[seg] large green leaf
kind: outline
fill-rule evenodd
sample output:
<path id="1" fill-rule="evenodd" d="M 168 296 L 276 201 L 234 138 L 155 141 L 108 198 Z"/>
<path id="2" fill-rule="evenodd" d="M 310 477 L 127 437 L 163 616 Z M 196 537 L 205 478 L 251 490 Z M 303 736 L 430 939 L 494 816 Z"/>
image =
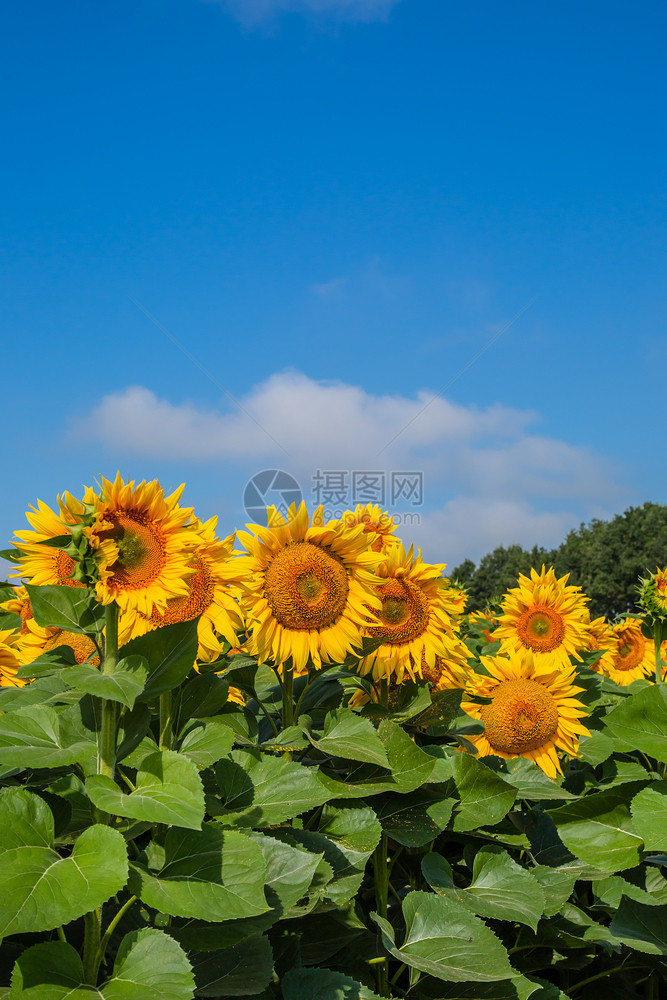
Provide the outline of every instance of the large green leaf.
<path id="1" fill-rule="evenodd" d="M 564 903 L 570 898 L 577 878 L 577 872 L 567 868 L 550 867 L 545 865 L 538 865 L 531 869 L 531 873 L 537 881 L 542 889 L 544 897 L 544 914 L 547 918 L 559 912 Z"/>
<path id="2" fill-rule="evenodd" d="M 109 813 L 154 823 L 161 823 L 199 830 L 204 816 L 204 791 L 196 766 L 184 756 L 173 751 L 158 751 L 144 756 L 137 770 L 135 790 L 129 793 L 124 791 L 109 777 L 102 775 L 90 776 L 86 782 L 86 791 L 95 805 Z"/>
<path id="3" fill-rule="evenodd" d="M 498 763 L 494 769 L 507 776 L 507 780 L 517 789 L 517 798 L 531 800 L 571 800 L 577 797 L 562 786 L 561 782 L 550 778 L 532 761 L 522 757 L 517 757 L 505 760 L 498 758 L 489 758 L 489 762 L 493 761 Z"/>
<path id="4" fill-rule="evenodd" d="M 179 751 L 188 758 L 199 768 L 211 766 L 230 752 L 234 742 L 234 734 L 230 727 L 215 719 L 209 720 L 194 720 L 188 724 L 180 740 Z"/>
<path id="5" fill-rule="evenodd" d="M 325 852 L 325 857 L 332 865 L 335 877 L 327 890 L 327 896 L 340 906 L 354 895 L 361 884 L 367 861 L 380 841 L 382 829 L 373 810 L 369 806 L 341 803 L 324 805 L 321 813 L 318 832 L 335 845 L 338 855 L 335 859 Z M 341 864 L 340 855 L 345 859 Z"/>
<path id="6" fill-rule="evenodd" d="M 75 842 L 70 856 L 62 858 L 54 848 L 54 823 L 53 814 L 44 800 L 24 789 L 7 789 L 0 796 L 0 937 L 11 934 L 49 930 L 79 917 L 97 907 L 119 891 L 126 884 L 128 868 L 126 845 L 122 835 L 109 827 L 97 824 L 85 829 Z"/>
<path id="7" fill-rule="evenodd" d="M 153 842 L 147 850 L 147 863 L 132 863 L 130 869 L 129 890 L 149 906 L 171 915 L 218 921 L 259 915 L 269 909 L 264 894 L 265 865 L 260 847 L 246 836 L 236 831 L 224 830 L 209 822 L 200 830 L 172 828 L 167 831 L 163 846 Z"/>
<path id="8" fill-rule="evenodd" d="M 495 846 L 479 849 L 474 860 L 471 884 L 465 889 L 454 885 L 449 864 L 445 859 L 435 854 L 427 854 L 422 861 L 422 871 L 427 881 L 438 894 L 459 903 L 478 916 L 521 922 L 535 930 L 544 910 L 545 900 L 540 885 L 531 872 L 516 864 L 505 851 Z"/>
<path id="9" fill-rule="evenodd" d="M 0 764 L 36 768 L 53 768 L 74 763 L 81 763 L 97 753 L 96 743 L 81 730 L 72 727 L 72 716 L 57 712 L 54 708 L 36 704 L 20 708 L 0 716 Z"/>
<path id="10" fill-rule="evenodd" d="M 271 981 L 273 970 L 273 956 L 271 946 L 266 936 L 257 935 L 247 938 L 228 948 L 195 956 L 193 966 L 197 988 L 196 997 L 248 997 L 260 994 Z"/>
<path id="11" fill-rule="evenodd" d="M 278 915 L 282 916 L 308 892 L 323 854 L 302 849 L 294 844 L 257 832 L 252 832 L 248 834 L 261 850 L 266 868 L 264 883 L 269 903 L 278 910 Z"/>
<path id="12" fill-rule="evenodd" d="M 54 585 L 36 586 L 27 584 L 26 589 L 30 597 L 32 613 L 38 625 L 45 627 L 56 627 L 73 633 L 97 633 L 102 631 L 104 617 L 104 610 L 95 599 L 93 594 L 84 588 Z"/>
<path id="13" fill-rule="evenodd" d="M 117 702 L 131 710 L 138 696 L 143 690 L 148 673 L 147 663 L 143 657 L 132 655 L 119 661 L 112 674 L 105 674 L 92 664 L 68 667 L 62 676 L 64 680 L 74 688 L 98 697 Z"/>
<path id="14" fill-rule="evenodd" d="M 431 843 L 446 827 L 451 815 L 455 800 L 442 795 L 431 788 L 425 787 L 403 795 L 388 793 L 373 801 L 374 808 L 385 832 L 393 840 L 407 847 L 416 848 Z"/>
<path id="15" fill-rule="evenodd" d="M 644 905 L 623 895 L 619 908 L 611 921 L 610 930 L 614 936 L 636 950 L 653 955 L 667 955 L 667 905 L 657 906 Z"/>
<path id="16" fill-rule="evenodd" d="M 327 969 L 297 967 L 290 970 L 281 982 L 284 1000 L 380 1000 L 380 998 L 367 987 L 342 973 Z"/>
<path id="17" fill-rule="evenodd" d="M 616 750 L 637 749 L 662 762 L 667 762 L 667 692 L 663 684 L 650 686 L 628 697 L 605 717 L 605 731 L 616 739 Z"/>
<path id="18" fill-rule="evenodd" d="M 82 962 L 77 952 L 69 945 L 59 941 L 36 945 L 25 950 L 16 963 L 12 978 L 11 1000 L 90 1000 L 94 995 L 103 1000 L 192 1000 L 195 985 L 189 961 L 178 943 L 172 937 L 159 930 L 150 928 L 128 933 L 121 943 L 111 977 L 100 987 L 93 991 L 83 987 L 84 977 Z"/>
<path id="19" fill-rule="evenodd" d="M 404 942 L 400 949 L 396 945 L 393 926 L 376 914 L 372 915 L 381 932 L 384 946 L 393 956 L 408 965 L 441 979 L 454 982 L 463 981 L 488 982 L 514 977 L 505 948 L 484 922 L 451 900 L 431 893 L 410 892 L 402 902 L 406 930 Z"/>
<path id="20" fill-rule="evenodd" d="M 389 769 L 389 763 L 386 750 L 375 728 L 370 721 L 345 708 L 338 708 L 328 713 L 325 720 L 323 733 L 316 738 L 308 729 L 304 730 L 310 741 L 316 748 L 329 755 L 368 763 Z"/>
<path id="21" fill-rule="evenodd" d="M 499 823 L 511 808 L 516 798 L 517 792 L 515 788 L 482 762 L 469 754 L 462 754 L 454 760 L 454 776 L 460 799 L 460 805 L 454 816 L 453 827 L 455 831 L 475 830 L 479 827 Z"/>
<path id="22" fill-rule="evenodd" d="M 139 701 L 149 701 L 181 684 L 191 671 L 195 662 L 198 647 L 197 628 L 198 619 L 165 626 L 131 640 L 121 648 L 122 657 L 139 656 L 144 657 L 148 666 L 148 678 L 143 691 L 139 697 Z"/>
<path id="23" fill-rule="evenodd" d="M 211 815 L 217 816 L 223 823 L 251 827 L 268 826 L 281 823 L 327 801 L 331 796 L 319 777 L 319 772 L 315 769 L 251 749 L 233 751 L 228 759 L 220 760 L 215 768 L 216 779 L 222 794 L 222 801 L 207 796 L 207 807 Z"/>
<path id="24" fill-rule="evenodd" d="M 639 863 L 642 840 L 635 830 L 628 805 L 632 786 L 624 786 L 620 789 L 610 789 L 588 795 L 576 801 L 548 811 L 558 830 L 559 837 L 570 851 L 584 862 L 610 873 L 633 867 Z"/>
<path id="25" fill-rule="evenodd" d="M 635 830 L 642 839 L 646 850 L 667 852 L 667 779 L 653 783 L 639 792 L 632 801 L 630 806 Z"/>
<path id="26" fill-rule="evenodd" d="M 343 781 L 322 772 L 321 780 L 330 791 L 330 798 L 363 798 L 386 791 L 410 792 L 419 787 L 427 781 L 437 762 L 417 746 L 404 730 L 389 720 L 384 720 L 380 725 L 378 733 L 386 752 L 391 772 L 366 764 L 359 764 L 357 768 L 352 768 Z"/>

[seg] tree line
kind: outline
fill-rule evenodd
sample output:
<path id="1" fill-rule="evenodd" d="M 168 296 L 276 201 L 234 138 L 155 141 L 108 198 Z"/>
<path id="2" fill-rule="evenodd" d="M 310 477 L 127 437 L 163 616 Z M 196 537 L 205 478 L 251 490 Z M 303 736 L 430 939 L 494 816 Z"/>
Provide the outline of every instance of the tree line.
<path id="1" fill-rule="evenodd" d="M 560 546 L 551 550 L 537 546 L 528 550 L 517 544 L 498 547 L 483 557 L 477 566 L 469 558 L 451 571 L 451 578 L 463 585 L 469 594 L 468 610 L 482 610 L 497 599 L 509 588 L 516 585 L 519 573 L 528 574 L 531 568 L 553 565 L 558 577 L 570 573 L 569 583 L 580 585 L 590 600 L 591 617 L 606 616 L 609 620 L 624 612 L 637 612 L 637 585 L 639 577 L 667 564 L 667 506 L 647 502 L 639 507 L 631 507 L 609 521 L 595 519 L 570 532 Z"/>

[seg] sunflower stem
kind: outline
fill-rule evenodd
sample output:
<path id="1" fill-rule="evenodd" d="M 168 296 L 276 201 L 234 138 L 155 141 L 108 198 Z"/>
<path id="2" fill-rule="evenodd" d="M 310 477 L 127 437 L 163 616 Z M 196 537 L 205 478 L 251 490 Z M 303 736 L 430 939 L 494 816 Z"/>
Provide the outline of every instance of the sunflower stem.
<path id="1" fill-rule="evenodd" d="M 293 664 L 292 659 L 290 656 L 287 661 L 283 663 L 283 729 L 293 725 L 294 715 L 293 690 Z"/>
<path id="2" fill-rule="evenodd" d="M 83 963 L 84 981 L 91 986 L 96 986 L 100 962 L 99 957 L 101 926 L 101 909 L 97 908 L 84 915 L 84 932 Z"/>
<path id="3" fill-rule="evenodd" d="M 662 665 L 661 654 L 662 632 L 662 623 L 661 619 L 657 618 L 654 621 L 653 631 L 654 633 L 655 671 L 655 680 L 658 684 L 662 682 Z"/>
<path id="4" fill-rule="evenodd" d="M 388 909 L 389 874 L 388 869 L 388 853 L 387 836 L 383 831 L 373 856 L 373 864 L 376 901 L 376 913 L 386 920 Z M 384 956 L 382 961 L 378 962 L 376 970 L 377 980 L 377 991 L 380 996 L 389 996 L 388 958 Z"/>
<path id="5" fill-rule="evenodd" d="M 98 758 L 98 774 L 106 775 L 113 779 L 115 770 L 116 740 L 116 703 L 108 699 L 101 699 L 102 711 Z M 113 675 L 118 659 L 118 624 L 119 612 L 118 605 L 114 602 L 106 606 L 105 613 L 105 634 L 103 667 L 102 672 L 107 675 Z"/>
<path id="6" fill-rule="evenodd" d="M 101 940 L 98 951 L 100 964 L 104 960 L 109 941 L 114 931 L 123 917 L 138 897 L 132 895 L 121 907 L 110 922 L 104 935 Z"/>
<path id="7" fill-rule="evenodd" d="M 173 737 L 173 722 L 172 711 L 173 707 L 172 692 L 168 691 L 160 694 L 159 705 L 160 728 L 159 737 L 159 750 L 171 750 Z"/>

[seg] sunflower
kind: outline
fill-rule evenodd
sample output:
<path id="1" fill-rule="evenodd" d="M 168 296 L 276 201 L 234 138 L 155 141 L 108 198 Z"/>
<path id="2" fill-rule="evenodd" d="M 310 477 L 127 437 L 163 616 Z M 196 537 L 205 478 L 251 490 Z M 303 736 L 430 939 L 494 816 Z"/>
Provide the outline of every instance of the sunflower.
<path id="1" fill-rule="evenodd" d="M 12 598 L 0 603 L 0 608 L 4 611 L 19 615 L 21 619 L 21 626 L 20 635 L 26 634 L 28 630 L 27 623 L 28 619 L 32 618 L 32 609 L 30 599 L 26 589 L 23 585 L 16 588 L 15 594 Z"/>
<path id="2" fill-rule="evenodd" d="M 465 688 L 472 674 L 472 670 L 468 664 L 470 653 L 464 642 L 458 636 L 453 636 L 446 657 L 436 656 L 434 665 L 430 667 L 422 656 L 421 669 L 421 677 L 430 682 L 432 691 L 448 690 L 458 688 Z"/>
<path id="3" fill-rule="evenodd" d="M 370 638 L 383 640 L 379 647 L 360 661 L 359 669 L 362 674 L 372 672 L 373 679 L 401 683 L 406 672 L 411 679 L 422 675 L 423 665 L 430 669 L 435 668 L 437 658 L 456 659 L 459 640 L 455 633 L 454 621 L 457 611 L 457 595 L 453 595 L 448 580 L 441 575 L 446 564 L 428 564 L 423 562 L 420 551 L 416 557 L 412 546 L 407 553 L 402 543 L 398 543 L 385 555 L 385 560 L 378 572 L 386 581 L 375 589 L 381 606 L 375 613 L 379 621 L 377 625 L 368 624 L 364 634 Z"/>
<path id="4" fill-rule="evenodd" d="M 612 650 L 616 643 L 613 631 L 607 620 L 603 616 L 590 621 L 589 628 L 589 638 L 586 645 L 586 649 L 591 652 L 595 651 L 600 653 L 598 659 L 589 664 L 590 669 L 600 672 L 605 672 L 601 666 L 606 654 Z"/>
<path id="5" fill-rule="evenodd" d="M 305 670 L 309 662 L 319 668 L 322 662 L 342 662 L 353 647 L 361 647 L 361 628 L 369 619 L 368 606 L 379 607 L 380 601 L 370 587 L 380 582 L 375 572 L 383 557 L 369 549 L 369 537 L 361 524 L 347 529 L 341 521 L 323 522 L 322 507 L 315 509 L 311 526 L 304 502 L 297 508 L 291 504 L 285 520 L 274 507 L 267 508 L 269 528 L 248 524 L 249 531 L 236 532 L 247 553 L 236 561 L 242 576 L 242 606 L 248 616 L 248 649 L 261 660 L 281 664 L 290 658 L 296 671 Z"/>
<path id="6" fill-rule="evenodd" d="M 19 687 L 25 685 L 29 681 L 15 677 L 16 673 L 22 664 L 16 646 L 18 635 L 12 630 L 0 630 L 0 687 Z"/>
<path id="7" fill-rule="evenodd" d="M 54 538 L 71 534 L 71 527 L 80 523 L 85 510 L 84 503 L 92 499 L 92 491 L 88 490 L 83 504 L 66 492 L 62 498 L 57 496 L 58 514 L 46 504 L 38 499 L 36 508 L 31 505 L 30 511 L 26 512 L 26 517 L 33 529 L 14 532 L 18 541 L 13 542 L 21 556 L 17 569 L 11 576 L 26 578 L 33 585 L 57 585 L 82 588 L 83 584 L 71 578 L 77 563 L 62 549 L 43 544 Z"/>
<path id="8" fill-rule="evenodd" d="M 472 675 L 467 694 L 491 698 L 490 704 L 481 704 L 464 697 L 460 708 L 470 716 L 481 720 L 485 726 L 484 734 L 466 736 L 476 747 L 480 756 L 495 755 L 505 759 L 524 757 L 535 762 L 551 779 L 562 773 L 556 748 L 576 756 L 580 735 L 590 735 L 579 719 L 588 714 L 588 710 L 575 696 L 582 689 L 574 685 L 574 668 L 564 671 L 557 657 L 552 655 L 551 661 L 527 649 L 504 656 L 481 657 L 481 662 L 490 676 Z"/>
<path id="9" fill-rule="evenodd" d="M 398 540 L 393 534 L 396 526 L 388 512 L 382 510 L 381 506 L 376 504 L 358 504 L 354 511 L 348 510 L 342 516 L 341 520 L 347 529 L 362 524 L 366 533 L 377 535 L 370 545 L 373 552 L 387 552 Z"/>
<path id="10" fill-rule="evenodd" d="M 102 478 L 102 493 L 94 498 L 95 523 L 85 531 L 96 554 L 99 578 L 95 588 L 97 598 L 103 605 L 117 601 L 121 611 L 135 610 L 150 618 L 155 608 L 164 612 L 170 598 L 188 597 L 187 579 L 196 571 L 191 563 L 192 551 L 200 540 L 191 520 L 192 509 L 177 506 L 184 487 L 166 497 L 158 481 L 124 484 L 119 472 L 114 483 Z"/>
<path id="11" fill-rule="evenodd" d="M 546 571 L 543 565 L 540 575 L 533 568 L 529 577 L 520 574 L 517 587 L 510 589 L 504 597 L 498 617 L 499 624 L 490 638 L 501 640 L 501 652 L 506 653 L 531 650 L 538 664 L 542 661 L 550 665 L 555 661 L 565 670 L 570 670 L 570 656 L 581 659 L 577 651 L 586 648 L 588 637 L 589 614 L 586 605 L 587 599 L 578 586 L 567 585 L 568 574 L 560 579 L 556 578 L 553 568 Z"/>
<path id="12" fill-rule="evenodd" d="M 198 661 L 209 662 L 217 658 L 222 650 L 220 635 L 233 646 L 237 643 L 237 630 L 243 629 L 243 618 L 238 602 L 232 595 L 230 585 L 240 583 L 237 562 L 233 560 L 235 535 L 231 535 L 221 541 L 215 537 L 217 518 L 213 517 L 203 524 L 195 518 L 193 525 L 200 537 L 190 556 L 190 575 L 186 581 L 187 595 L 168 599 L 164 611 L 155 607 L 150 617 L 132 609 L 122 616 L 119 637 L 122 644 L 133 638 L 163 626 L 198 618 Z"/>
<path id="13" fill-rule="evenodd" d="M 629 618 L 614 624 L 610 627 L 610 640 L 609 647 L 594 666 L 595 670 L 604 674 L 620 686 L 626 686 L 638 679 L 652 674 L 655 668 L 655 654 L 653 640 L 645 638 L 641 630 L 641 620 Z"/>
<path id="14" fill-rule="evenodd" d="M 656 573 L 640 579 L 639 589 L 640 603 L 652 618 L 664 621 L 667 617 L 667 569 L 661 569 L 657 568 Z"/>
<path id="15" fill-rule="evenodd" d="M 22 665 L 30 664 L 39 656 L 60 646 L 69 646 L 73 651 L 77 664 L 88 662 L 98 667 L 100 660 L 94 643 L 87 635 L 74 633 L 55 627 L 41 627 L 32 617 L 26 620 L 26 632 L 19 637 L 16 647 L 17 655 Z"/>

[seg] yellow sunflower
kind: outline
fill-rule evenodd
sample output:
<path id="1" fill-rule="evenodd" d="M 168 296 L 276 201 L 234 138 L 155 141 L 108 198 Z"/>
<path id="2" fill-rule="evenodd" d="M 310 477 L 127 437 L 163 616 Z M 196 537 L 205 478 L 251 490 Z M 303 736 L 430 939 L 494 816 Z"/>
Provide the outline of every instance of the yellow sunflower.
<path id="1" fill-rule="evenodd" d="M 639 592 L 640 596 L 640 603 L 651 616 L 664 621 L 667 617 L 667 569 L 657 569 L 655 574 L 650 574 L 648 578 L 640 578 Z"/>
<path id="2" fill-rule="evenodd" d="M 446 564 L 428 564 L 423 562 L 420 551 L 415 557 L 413 547 L 406 553 L 403 543 L 398 543 L 391 548 L 378 572 L 385 582 L 375 590 L 381 606 L 374 612 L 380 624 L 366 624 L 365 635 L 371 638 L 384 640 L 378 648 L 360 661 L 359 669 L 362 674 L 372 673 L 374 679 L 400 683 L 406 672 L 412 680 L 416 676 L 422 676 L 423 664 L 428 668 L 435 668 L 436 658 L 455 659 L 459 641 L 455 633 L 455 617 L 457 613 L 457 596 L 453 595 L 447 579 L 441 576 Z"/>
<path id="3" fill-rule="evenodd" d="M 641 620 L 629 618 L 614 624 L 610 627 L 610 640 L 609 647 L 594 666 L 595 670 L 604 674 L 620 686 L 626 686 L 638 679 L 654 673 L 655 667 L 655 654 L 653 640 L 645 638 L 641 630 Z"/>
<path id="4" fill-rule="evenodd" d="M 196 569 L 191 563 L 192 551 L 200 541 L 192 522 L 192 508 L 179 508 L 178 503 L 183 487 L 166 497 L 158 481 L 142 482 L 135 487 L 134 480 L 124 484 L 119 472 L 113 483 L 103 478 L 101 494 L 94 498 L 95 523 L 85 532 L 96 553 L 99 577 L 96 587 L 96 597 L 103 605 L 116 601 L 122 611 L 136 610 L 149 618 L 155 609 L 165 611 L 169 598 L 188 597 L 188 579 Z"/>
<path id="5" fill-rule="evenodd" d="M 381 603 L 370 587 L 380 582 L 375 572 L 383 557 L 369 549 L 369 536 L 361 525 L 347 529 L 340 520 L 323 523 L 322 508 L 316 508 L 311 526 L 304 502 L 298 509 L 291 504 L 285 520 L 273 507 L 268 508 L 269 528 L 248 524 L 249 531 L 236 532 L 238 539 L 248 553 L 237 560 L 242 576 L 242 605 L 248 616 L 248 650 L 262 660 L 282 664 L 290 658 L 296 671 L 305 670 L 309 661 L 317 668 L 324 662 L 342 662 L 353 647 L 361 648 L 361 628 L 369 619 L 368 606 L 377 607 Z"/>
<path id="6" fill-rule="evenodd" d="M 27 624 L 27 620 L 32 618 L 32 611 L 30 599 L 24 585 L 16 588 L 14 596 L 0 604 L 0 608 L 4 611 L 19 615 L 21 619 L 22 626 L 19 634 L 23 635 L 28 631 Z"/>
<path id="7" fill-rule="evenodd" d="M 352 528 L 360 524 L 364 525 L 364 532 L 377 535 L 370 545 L 373 552 L 386 552 L 399 540 L 393 535 L 396 526 L 388 512 L 382 510 L 382 506 L 375 504 L 358 504 L 354 511 L 348 510 L 342 516 L 341 520 L 346 528 Z"/>
<path id="8" fill-rule="evenodd" d="M 501 640 L 501 652 L 506 653 L 532 650 L 537 663 L 543 661 L 549 665 L 556 661 L 565 671 L 570 669 L 570 656 L 581 659 L 577 651 L 586 648 L 590 618 L 586 605 L 588 599 L 582 594 L 579 586 L 567 585 L 568 574 L 560 579 L 556 578 L 553 568 L 546 571 L 544 565 L 540 574 L 533 568 L 529 577 L 519 575 L 518 586 L 509 590 L 502 601 L 499 624 L 490 638 Z"/>
<path id="9" fill-rule="evenodd" d="M 204 523 L 193 520 L 200 539 L 190 554 L 190 575 L 186 582 L 188 594 L 168 599 L 164 610 L 155 608 L 149 617 L 132 609 L 122 616 L 119 634 L 121 645 L 130 639 L 166 625 L 192 620 L 198 617 L 198 661 L 209 662 L 217 658 L 222 650 L 221 636 L 233 646 L 238 642 L 236 632 L 244 627 L 243 617 L 238 602 L 231 593 L 230 586 L 239 582 L 240 574 L 237 561 L 233 560 L 235 535 L 231 535 L 221 541 L 215 537 L 217 518 L 213 517 Z"/>
<path id="10" fill-rule="evenodd" d="M 15 675 L 22 663 L 16 648 L 18 636 L 13 630 L 0 630 L 0 687 L 19 687 L 26 684 L 27 680 L 17 678 Z"/>
<path id="11" fill-rule="evenodd" d="M 582 689 L 574 685 L 575 676 L 573 667 L 565 671 L 556 657 L 538 657 L 530 649 L 492 657 L 480 657 L 490 676 L 473 674 L 467 693 L 492 699 L 490 704 L 480 704 L 464 697 L 461 707 L 469 716 L 481 720 L 485 726 L 485 733 L 466 737 L 476 746 L 480 756 L 495 755 L 505 759 L 523 757 L 533 761 L 552 779 L 562 772 L 556 748 L 576 756 L 580 736 L 590 734 L 579 720 L 590 713 L 575 696 Z"/>
<path id="12" fill-rule="evenodd" d="M 457 688 L 465 688 L 473 673 L 468 663 L 470 652 L 464 642 L 454 635 L 448 647 L 448 653 L 446 657 L 436 656 L 434 665 L 430 667 L 422 656 L 421 669 L 421 676 L 431 683 L 432 692 Z"/>
<path id="13" fill-rule="evenodd" d="M 20 636 L 16 645 L 17 655 L 22 665 L 30 664 L 40 655 L 60 646 L 69 646 L 73 651 L 77 664 L 88 662 L 97 666 L 100 662 L 94 642 L 84 634 L 72 633 L 56 627 L 41 627 L 32 617 L 26 620 L 26 632 Z"/>
<path id="14" fill-rule="evenodd" d="M 600 665 L 604 658 L 605 654 L 612 650 L 615 645 L 615 638 L 611 627 L 604 616 L 591 620 L 589 627 L 589 637 L 585 648 L 590 651 L 598 651 L 600 655 L 598 659 L 589 664 L 590 669 L 600 672 L 604 672 Z"/>
<path id="15" fill-rule="evenodd" d="M 26 517 L 33 529 L 14 532 L 18 541 L 13 542 L 21 555 L 21 560 L 12 576 L 26 578 L 32 585 L 57 585 L 75 587 L 84 586 L 71 578 L 76 566 L 75 561 L 61 549 L 51 547 L 42 543 L 56 537 L 71 534 L 70 527 L 80 523 L 85 510 L 84 504 L 65 492 L 63 497 L 57 497 L 59 515 L 39 499 L 36 508 L 31 506 L 31 510 L 26 513 Z M 88 490 L 84 502 L 92 500 L 92 492 Z"/>

